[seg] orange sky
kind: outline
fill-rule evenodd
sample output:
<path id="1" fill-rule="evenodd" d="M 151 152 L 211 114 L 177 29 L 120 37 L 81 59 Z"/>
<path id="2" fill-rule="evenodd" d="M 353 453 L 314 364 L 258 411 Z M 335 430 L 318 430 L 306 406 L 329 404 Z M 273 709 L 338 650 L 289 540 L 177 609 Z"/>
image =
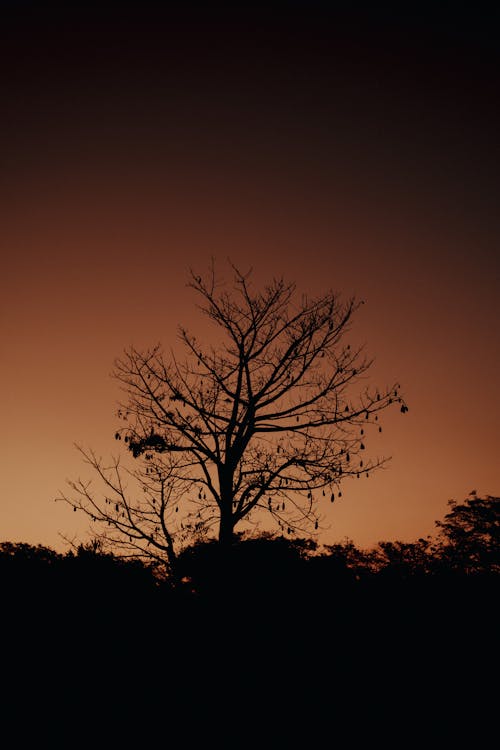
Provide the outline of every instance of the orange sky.
<path id="1" fill-rule="evenodd" d="M 323 542 L 350 538 L 363 547 L 388 539 L 412 540 L 432 533 L 450 498 L 464 499 L 472 488 L 483 494 L 500 493 L 498 424 L 499 410 L 499 173 L 498 60 L 493 21 L 384 13 L 334 14 L 315 3 L 293 4 L 294 10 L 204 11 L 174 15 L 126 2 L 116 14 L 86 6 L 40 12 L 22 2 L 5 15 L 1 33 L 2 117 L 0 236 L 2 252 L 1 299 L 1 450 L 0 539 L 67 548 L 59 535 L 85 534 L 86 523 L 54 500 L 67 479 L 86 474 L 72 443 L 78 442 L 108 457 L 116 452 L 114 411 L 120 391 L 109 375 L 115 357 L 128 345 L 174 344 L 177 323 L 197 327 L 193 295 L 185 287 L 189 265 L 203 272 L 212 256 L 255 268 L 256 281 L 283 274 L 310 295 L 331 288 L 366 299 L 352 334 L 377 358 L 371 374 L 374 385 L 400 381 L 410 407 L 409 414 L 387 416 L 383 440 L 373 450 L 394 457 L 386 470 L 365 481 L 345 483 L 342 502 L 325 509 Z"/>

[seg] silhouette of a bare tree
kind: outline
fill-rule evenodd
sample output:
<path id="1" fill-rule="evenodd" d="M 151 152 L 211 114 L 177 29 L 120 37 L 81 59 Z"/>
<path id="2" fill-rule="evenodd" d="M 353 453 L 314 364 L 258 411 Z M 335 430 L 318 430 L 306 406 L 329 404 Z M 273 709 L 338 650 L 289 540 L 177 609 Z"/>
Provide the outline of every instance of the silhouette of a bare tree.
<path id="1" fill-rule="evenodd" d="M 86 464 L 92 468 L 94 476 L 99 480 L 97 492 L 93 480 L 68 480 L 72 494 L 61 493 L 55 500 L 63 500 L 76 510 L 83 510 L 92 520 L 92 539 L 104 551 L 108 550 L 125 557 L 143 558 L 167 567 L 168 573 L 175 576 L 177 556 L 174 541 L 181 542 L 197 533 L 199 538 L 202 533 L 201 524 L 176 524 L 175 519 L 179 509 L 178 499 L 183 487 L 183 480 L 179 475 L 179 466 L 174 474 L 174 465 L 165 460 L 154 466 L 149 463 L 130 468 L 117 456 L 108 464 L 92 450 L 76 445 Z M 80 545 L 65 537 L 66 541 L 76 548 Z"/>
<path id="2" fill-rule="evenodd" d="M 177 532 L 207 532 L 216 524 L 218 539 L 224 546 L 231 543 L 236 527 L 244 521 L 254 524 L 265 514 L 285 534 L 318 530 L 325 504 L 341 496 L 344 479 L 368 475 L 388 462 L 388 457 L 367 458 L 367 440 L 370 430 L 380 431 L 379 414 L 394 404 L 404 413 L 408 409 L 397 384 L 381 389 L 361 385 L 373 361 L 366 358 L 362 347 L 352 347 L 345 339 L 360 301 L 342 299 L 331 290 L 318 298 L 298 297 L 295 285 L 279 277 L 257 292 L 252 285 L 251 272 L 243 273 L 232 264 L 233 285 L 218 284 L 213 263 L 205 279 L 191 271 L 188 284 L 200 297 L 200 311 L 215 325 L 218 343 L 212 347 L 180 327 L 179 335 L 185 354 L 181 361 L 173 351 L 167 359 L 158 345 L 143 352 L 130 347 L 115 364 L 114 374 L 126 396 L 117 414 L 123 423 L 115 434 L 142 463 L 140 471 L 132 472 L 141 486 L 143 497 L 132 503 L 123 485 L 118 462 L 105 470 L 101 460 L 88 451 L 85 457 L 113 492 L 106 505 L 96 500 L 85 483 L 71 484 L 79 492 L 77 506 L 118 532 L 124 543 L 157 545 L 158 554 L 171 553 Z"/>

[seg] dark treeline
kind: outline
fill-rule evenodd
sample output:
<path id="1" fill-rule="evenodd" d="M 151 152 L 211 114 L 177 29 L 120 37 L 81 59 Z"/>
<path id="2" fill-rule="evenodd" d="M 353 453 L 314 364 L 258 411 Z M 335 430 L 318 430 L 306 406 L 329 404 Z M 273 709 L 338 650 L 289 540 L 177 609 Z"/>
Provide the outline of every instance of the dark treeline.
<path id="1" fill-rule="evenodd" d="M 268 536 L 246 539 L 239 536 L 229 551 L 214 541 L 192 545 L 179 556 L 179 582 L 163 576 L 157 568 L 102 552 L 98 543 L 83 544 L 64 555 L 42 546 L 5 542 L 0 544 L 0 578 L 2 588 L 4 647 L 3 705 L 6 717 L 29 714 L 33 721 L 15 724 L 21 733 L 37 727 L 38 746 L 72 746 L 80 733 L 99 738 L 96 746 L 116 746 L 136 733 L 143 746 L 159 736 L 188 748 L 203 742 L 215 747 L 334 747 L 346 740 L 404 745 L 449 747 L 449 742 L 468 737 L 480 748 L 494 724 L 498 671 L 498 622 L 500 498 L 470 496 L 462 505 L 453 502 L 435 537 L 410 543 L 382 542 L 371 550 L 359 550 L 350 540 L 320 549 L 310 540 Z"/>

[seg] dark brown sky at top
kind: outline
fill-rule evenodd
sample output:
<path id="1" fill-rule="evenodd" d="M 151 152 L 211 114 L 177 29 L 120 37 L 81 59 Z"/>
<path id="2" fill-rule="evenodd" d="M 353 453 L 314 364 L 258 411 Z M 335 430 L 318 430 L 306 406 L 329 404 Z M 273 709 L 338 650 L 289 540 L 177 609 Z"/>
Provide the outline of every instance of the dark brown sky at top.
<path id="1" fill-rule="evenodd" d="M 394 456 L 389 468 L 376 477 L 344 488 L 345 503 L 325 510 L 323 540 L 331 541 L 348 536 L 364 546 L 382 539 L 413 539 L 432 532 L 450 497 L 463 498 L 470 490 L 498 494 L 498 343 L 499 150 L 497 18 L 492 10 L 468 18 L 464 11 L 369 9 L 339 13 L 316 3 L 286 3 L 228 10 L 219 5 L 163 11 L 146 3 L 63 8 L 19 2 L 5 5 L 1 27 L 2 139 L 0 173 L 2 454 L 0 538 L 61 546 L 60 533 L 83 533 L 85 526 L 52 500 L 69 477 L 86 474 L 72 446 L 76 440 L 109 456 L 114 450 L 115 405 L 120 393 L 109 375 L 114 357 L 127 345 L 174 344 L 178 322 L 198 326 L 191 294 L 185 287 L 189 265 L 203 271 L 214 254 L 226 276 L 225 258 L 254 269 L 256 284 L 283 273 L 311 295 L 332 288 L 367 299 L 352 333 L 375 358 L 373 382 L 400 381 L 411 408 L 408 415 L 388 417 L 383 437 L 372 450 Z"/>

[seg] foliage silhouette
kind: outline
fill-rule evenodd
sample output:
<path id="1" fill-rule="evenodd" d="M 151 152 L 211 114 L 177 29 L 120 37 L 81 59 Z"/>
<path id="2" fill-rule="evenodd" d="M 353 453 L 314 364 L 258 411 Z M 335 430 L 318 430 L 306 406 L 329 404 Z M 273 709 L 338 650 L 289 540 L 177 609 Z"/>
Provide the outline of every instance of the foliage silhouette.
<path id="1" fill-rule="evenodd" d="M 474 490 L 461 504 L 451 499 L 448 504 L 450 508 L 443 521 L 437 521 L 440 560 L 446 569 L 466 573 L 500 573 L 500 497 L 491 496 L 479 497 Z"/>

